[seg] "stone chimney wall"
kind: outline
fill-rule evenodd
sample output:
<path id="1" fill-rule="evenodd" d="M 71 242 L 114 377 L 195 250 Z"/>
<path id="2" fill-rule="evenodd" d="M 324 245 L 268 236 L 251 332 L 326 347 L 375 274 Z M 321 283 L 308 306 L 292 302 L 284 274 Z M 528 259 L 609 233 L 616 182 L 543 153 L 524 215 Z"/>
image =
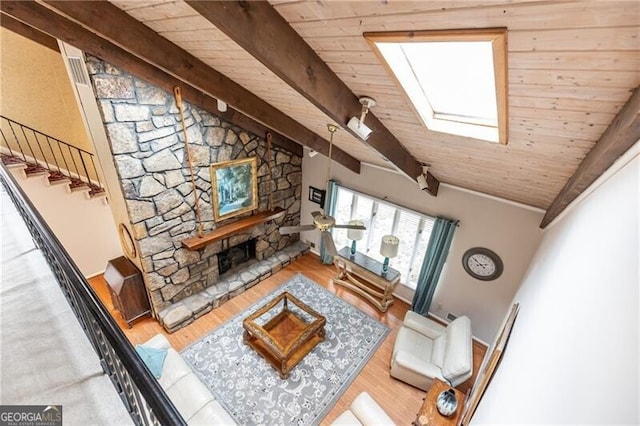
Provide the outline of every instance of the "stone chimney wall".
<path id="1" fill-rule="evenodd" d="M 286 209 L 285 216 L 195 251 L 185 250 L 181 245 L 181 240 L 198 235 L 193 190 L 186 158 L 182 126 L 173 95 L 96 58 L 89 57 L 87 63 L 125 198 L 133 236 L 138 246 L 144 280 L 155 312 L 217 283 L 219 278 L 216 254 L 222 250 L 256 237 L 256 259 L 261 260 L 298 240 L 298 235 L 283 236 L 278 233 L 279 226 L 300 224 L 301 170 L 301 157 L 274 145 L 269 159 L 264 137 L 254 135 L 184 101 L 183 106 L 189 144 L 194 164 L 196 191 L 205 233 L 249 215 L 237 216 L 217 224 L 213 220 L 211 179 L 209 166 L 213 163 L 250 157 L 257 157 L 259 211 L 267 210 L 270 190 L 267 160 L 272 165 L 274 206 Z"/>

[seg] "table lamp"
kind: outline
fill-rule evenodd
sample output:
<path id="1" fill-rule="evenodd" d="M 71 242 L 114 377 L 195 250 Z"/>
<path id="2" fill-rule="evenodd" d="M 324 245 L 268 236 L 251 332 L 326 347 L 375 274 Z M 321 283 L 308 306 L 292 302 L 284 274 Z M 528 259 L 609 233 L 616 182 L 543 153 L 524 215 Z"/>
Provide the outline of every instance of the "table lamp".
<path id="1" fill-rule="evenodd" d="M 385 257 L 382 272 L 384 273 L 388 272 L 389 268 L 389 259 L 393 257 L 397 256 L 399 244 L 399 238 L 393 235 L 386 235 L 382 237 L 380 250 L 380 254 Z"/>
<path id="2" fill-rule="evenodd" d="M 360 229 L 348 229 L 347 234 L 348 239 L 352 240 L 352 243 L 350 251 L 351 257 L 355 256 L 356 250 L 356 242 L 362 239 L 364 235 L 364 230 Z M 348 222 L 349 225 L 360 226 L 364 226 L 363 221 L 357 220 L 352 220 Z"/>

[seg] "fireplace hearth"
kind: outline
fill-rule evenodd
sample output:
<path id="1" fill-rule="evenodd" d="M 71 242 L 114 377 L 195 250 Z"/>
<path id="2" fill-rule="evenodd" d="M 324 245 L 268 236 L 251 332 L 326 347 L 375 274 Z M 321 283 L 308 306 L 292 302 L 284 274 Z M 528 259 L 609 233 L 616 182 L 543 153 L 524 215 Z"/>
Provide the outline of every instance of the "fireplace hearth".
<path id="1" fill-rule="evenodd" d="M 256 254 L 256 239 L 251 239 L 245 242 L 218 253 L 218 266 L 220 275 L 221 275 L 241 264 L 255 258 Z"/>

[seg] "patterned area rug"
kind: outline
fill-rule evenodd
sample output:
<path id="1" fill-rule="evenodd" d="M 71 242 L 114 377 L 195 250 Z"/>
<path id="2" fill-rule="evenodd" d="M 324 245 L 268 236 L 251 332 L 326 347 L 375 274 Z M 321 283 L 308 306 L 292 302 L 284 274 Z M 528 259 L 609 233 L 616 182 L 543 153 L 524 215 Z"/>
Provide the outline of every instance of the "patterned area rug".
<path id="1" fill-rule="evenodd" d="M 261 424 L 300 425 L 317 424 L 325 416 L 373 354 L 391 329 L 335 296 L 303 275 L 298 274 L 274 292 L 218 328 L 202 339 L 183 350 L 181 354 L 212 392 L 218 401 L 239 424 Z M 288 379 L 282 381 L 276 371 L 252 349 L 242 342 L 242 320 L 283 291 L 287 291 L 327 318 L 325 341 L 318 345 L 292 370 Z"/>

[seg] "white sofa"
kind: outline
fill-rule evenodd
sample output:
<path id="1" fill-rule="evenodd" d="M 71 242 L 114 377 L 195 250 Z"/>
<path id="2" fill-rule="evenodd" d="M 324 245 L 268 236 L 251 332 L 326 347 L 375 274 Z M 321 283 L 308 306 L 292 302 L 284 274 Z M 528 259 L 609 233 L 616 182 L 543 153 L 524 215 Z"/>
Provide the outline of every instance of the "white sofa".
<path id="1" fill-rule="evenodd" d="M 143 344 L 145 346 L 160 349 L 167 349 L 167 354 L 163 366 L 161 375 L 158 381 L 185 420 L 190 425 L 235 425 L 234 421 L 230 416 L 215 399 L 207 387 L 199 380 L 191 369 L 178 353 L 172 347 L 164 335 L 158 334 Z"/>
<path id="2" fill-rule="evenodd" d="M 341 414 L 332 424 L 334 426 L 343 426 L 374 425 L 379 426 L 396 425 L 386 413 L 367 392 L 361 392 L 351 404 L 350 409 Z"/>
<path id="3" fill-rule="evenodd" d="M 391 376 L 424 390 L 428 390 L 435 377 L 455 387 L 471 377 L 473 368 L 472 335 L 470 319 L 465 316 L 459 317 L 446 326 L 437 323 L 412 311 L 407 311 L 404 322 L 397 335 L 391 359 Z"/>

